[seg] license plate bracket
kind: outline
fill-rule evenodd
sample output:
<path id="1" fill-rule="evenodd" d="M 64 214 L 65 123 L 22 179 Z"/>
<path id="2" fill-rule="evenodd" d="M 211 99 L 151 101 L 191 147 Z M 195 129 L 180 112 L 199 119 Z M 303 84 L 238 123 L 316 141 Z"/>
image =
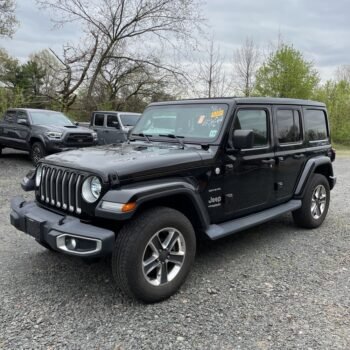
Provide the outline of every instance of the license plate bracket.
<path id="1" fill-rule="evenodd" d="M 30 215 L 26 215 L 25 219 L 26 225 L 26 230 L 27 234 L 28 234 L 36 239 L 36 240 L 41 241 L 41 238 L 42 226 L 45 222 L 45 221 Z"/>

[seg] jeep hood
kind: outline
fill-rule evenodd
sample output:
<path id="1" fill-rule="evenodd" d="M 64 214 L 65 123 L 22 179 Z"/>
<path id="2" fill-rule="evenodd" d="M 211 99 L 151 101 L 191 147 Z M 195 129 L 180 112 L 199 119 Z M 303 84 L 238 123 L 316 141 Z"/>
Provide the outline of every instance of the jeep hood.
<path id="1" fill-rule="evenodd" d="M 193 168 L 197 168 L 201 165 L 202 161 L 200 154 L 200 150 L 193 147 L 189 148 L 181 149 L 176 145 L 132 144 L 121 144 L 77 149 L 70 151 L 51 155 L 45 158 L 44 163 L 88 172 L 97 174 L 106 180 L 109 175 L 117 175 L 121 182 L 143 177 L 149 178 L 169 174 L 175 174 L 180 171 Z"/>

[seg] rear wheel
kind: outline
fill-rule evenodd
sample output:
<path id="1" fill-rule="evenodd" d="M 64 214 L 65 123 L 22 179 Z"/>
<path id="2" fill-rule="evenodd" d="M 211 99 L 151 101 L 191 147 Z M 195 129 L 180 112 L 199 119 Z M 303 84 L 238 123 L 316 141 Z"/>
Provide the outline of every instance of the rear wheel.
<path id="1" fill-rule="evenodd" d="M 36 166 L 41 158 L 45 157 L 46 153 L 44 146 L 41 142 L 34 142 L 31 148 L 31 155 L 32 163 Z"/>
<path id="2" fill-rule="evenodd" d="M 327 214 L 329 206 L 330 198 L 330 189 L 329 184 L 325 176 L 318 174 L 314 174 L 305 192 L 302 202 L 302 207 L 299 209 L 293 212 L 293 216 L 295 223 L 299 226 L 307 228 L 316 228 L 322 224 Z"/>
<path id="3" fill-rule="evenodd" d="M 118 234 L 112 259 L 112 269 L 114 278 L 122 291 L 129 295 L 145 302 L 156 302 L 167 298 L 174 294 L 184 282 L 189 272 L 195 256 L 196 244 L 196 237 L 190 221 L 180 212 L 171 208 L 159 207 L 144 212 L 125 225 Z"/>

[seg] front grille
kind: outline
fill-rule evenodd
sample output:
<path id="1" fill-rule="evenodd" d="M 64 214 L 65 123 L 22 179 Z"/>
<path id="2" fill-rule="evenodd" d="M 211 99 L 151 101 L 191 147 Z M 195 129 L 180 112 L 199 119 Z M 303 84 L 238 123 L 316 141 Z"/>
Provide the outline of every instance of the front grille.
<path id="1" fill-rule="evenodd" d="M 65 143 L 70 146 L 81 146 L 86 144 L 90 144 L 93 142 L 93 138 L 92 134 L 88 133 L 72 133 L 68 134 L 65 140 Z"/>
<path id="2" fill-rule="evenodd" d="M 73 213 L 81 214 L 81 189 L 84 177 L 85 176 L 70 170 L 44 165 L 42 171 L 42 178 L 38 194 L 39 201 L 48 205 Z"/>

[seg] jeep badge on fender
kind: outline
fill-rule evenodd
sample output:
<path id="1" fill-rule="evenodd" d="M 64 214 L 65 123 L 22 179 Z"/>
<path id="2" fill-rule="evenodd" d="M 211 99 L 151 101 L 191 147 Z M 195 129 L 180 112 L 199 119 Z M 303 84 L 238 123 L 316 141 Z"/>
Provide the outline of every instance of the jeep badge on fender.
<path id="1" fill-rule="evenodd" d="M 302 100 L 265 98 L 217 98 L 155 103 L 150 104 L 124 143 L 91 148 L 83 148 L 49 156 L 39 161 L 36 170 L 28 174 L 22 185 L 25 191 L 35 191 L 35 201 L 26 201 L 18 196 L 12 200 L 11 223 L 18 229 L 32 236 L 39 243 L 48 249 L 85 258 L 111 255 L 113 275 L 119 288 L 129 295 L 147 302 L 155 302 L 169 297 L 176 292 L 185 281 L 195 257 L 197 239 L 203 235 L 215 240 L 268 221 L 284 213 L 292 212 L 295 223 L 305 228 L 315 228 L 321 225 L 327 214 L 330 201 L 330 191 L 337 181 L 333 173 L 329 127 L 326 106 L 322 103 Z"/>

